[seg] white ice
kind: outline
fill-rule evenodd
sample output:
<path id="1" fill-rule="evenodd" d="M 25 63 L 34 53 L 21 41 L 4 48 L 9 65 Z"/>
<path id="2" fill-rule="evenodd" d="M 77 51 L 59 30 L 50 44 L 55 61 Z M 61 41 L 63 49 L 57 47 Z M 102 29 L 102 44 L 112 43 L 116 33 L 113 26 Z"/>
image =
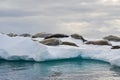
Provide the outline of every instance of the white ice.
<path id="1" fill-rule="evenodd" d="M 61 59 L 74 58 L 81 57 L 87 59 L 92 59 L 105 61 L 111 63 L 109 64 L 120 66 L 120 49 L 111 50 L 111 46 L 103 46 L 91 45 L 87 45 L 83 44 L 81 40 L 77 40 L 70 37 L 68 38 L 64 38 L 60 39 L 63 41 L 67 41 L 76 43 L 80 47 L 74 47 L 65 45 L 55 46 L 47 46 L 40 43 L 39 42 L 39 41 L 43 39 L 39 38 L 41 39 L 36 39 L 36 40 L 40 40 L 37 42 L 38 41 L 34 41 L 30 38 L 20 37 L 9 37 L 3 34 L 0 34 L 0 57 L 1 59 L 10 60 L 19 60 L 36 61 L 41 61 L 54 60 Z M 120 43 L 118 42 L 110 42 L 114 45 L 120 45 Z"/>

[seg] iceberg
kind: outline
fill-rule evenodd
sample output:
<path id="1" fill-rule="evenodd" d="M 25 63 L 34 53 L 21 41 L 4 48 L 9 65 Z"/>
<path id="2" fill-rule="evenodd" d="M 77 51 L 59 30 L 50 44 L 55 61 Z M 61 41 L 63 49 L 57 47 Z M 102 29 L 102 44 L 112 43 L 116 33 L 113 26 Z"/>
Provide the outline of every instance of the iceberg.
<path id="1" fill-rule="evenodd" d="M 62 41 L 68 41 L 76 43 L 80 47 L 75 47 L 66 45 L 52 46 L 47 46 L 40 43 L 38 42 L 44 39 L 41 39 L 43 38 L 37 39 L 39 38 L 35 39 L 39 41 L 33 41 L 31 38 L 27 37 L 18 37 L 20 36 L 14 37 L 10 37 L 6 35 L 2 34 L 0 34 L 0 59 L 11 60 L 18 60 L 35 61 L 39 62 L 43 61 L 54 60 L 62 59 L 77 58 L 82 57 L 80 58 L 89 59 L 101 60 L 107 62 L 108 62 L 112 65 L 120 66 L 120 50 L 118 49 L 111 49 L 111 46 L 103 46 L 91 45 L 87 45 L 83 44 L 81 40 L 77 40 L 70 37 L 68 38 L 61 38 Z M 116 45 L 120 44 L 119 42 L 110 42 L 115 45 Z"/>

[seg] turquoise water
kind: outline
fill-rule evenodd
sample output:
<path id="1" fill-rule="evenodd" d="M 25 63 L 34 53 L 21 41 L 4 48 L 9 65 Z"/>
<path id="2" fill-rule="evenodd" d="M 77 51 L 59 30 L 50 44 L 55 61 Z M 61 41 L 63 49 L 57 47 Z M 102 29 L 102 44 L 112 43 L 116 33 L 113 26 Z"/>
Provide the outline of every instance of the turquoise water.
<path id="1" fill-rule="evenodd" d="M 1 60 L 0 63 L 0 80 L 120 80 L 120 68 L 118 67 L 112 66 L 108 63 L 100 61 L 92 60 L 74 59 L 71 59 L 67 60 L 60 60 L 56 61 L 42 62 L 33 62 L 17 61 L 11 62 L 9 61 L 5 61 Z"/>

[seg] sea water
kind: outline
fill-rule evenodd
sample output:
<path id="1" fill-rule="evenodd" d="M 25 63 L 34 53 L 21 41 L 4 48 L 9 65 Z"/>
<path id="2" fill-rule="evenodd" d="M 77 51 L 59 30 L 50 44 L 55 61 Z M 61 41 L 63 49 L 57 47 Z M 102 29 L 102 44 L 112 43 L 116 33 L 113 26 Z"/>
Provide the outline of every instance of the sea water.
<path id="1" fill-rule="evenodd" d="M 17 61 L 7 61 L 1 60 L 0 63 L 0 80 L 120 80 L 120 68 L 115 66 L 113 66 L 106 62 L 96 60 L 84 59 L 77 58 L 75 59 L 70 59 L 58 60 L 42 62 L 35 62 Z"/>

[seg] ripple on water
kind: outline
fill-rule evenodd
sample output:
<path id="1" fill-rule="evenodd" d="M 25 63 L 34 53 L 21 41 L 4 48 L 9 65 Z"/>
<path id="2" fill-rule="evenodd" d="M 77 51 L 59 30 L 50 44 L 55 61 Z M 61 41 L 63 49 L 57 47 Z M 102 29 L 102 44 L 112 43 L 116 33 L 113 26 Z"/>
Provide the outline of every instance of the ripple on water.
<path id="1" fill-rule="evenodd" d="M 0 61 L 0 80 L 120 80 L 120 68 L 115 66 L 111 66 L 109 63 L 93 60 L 86 60 L 78 59 L 75 59 L 71 60 L 63 60 L 47 62 L 38 63 L 34 62 L 16 62 L 18 61 L 14 62 Z"/>

